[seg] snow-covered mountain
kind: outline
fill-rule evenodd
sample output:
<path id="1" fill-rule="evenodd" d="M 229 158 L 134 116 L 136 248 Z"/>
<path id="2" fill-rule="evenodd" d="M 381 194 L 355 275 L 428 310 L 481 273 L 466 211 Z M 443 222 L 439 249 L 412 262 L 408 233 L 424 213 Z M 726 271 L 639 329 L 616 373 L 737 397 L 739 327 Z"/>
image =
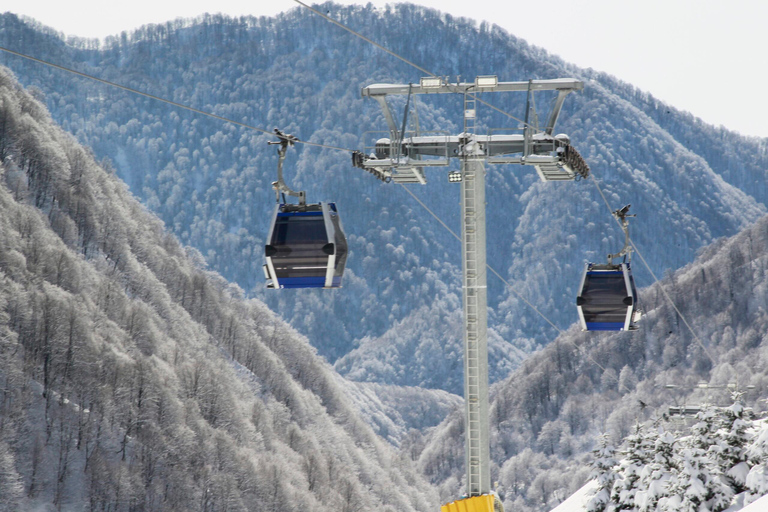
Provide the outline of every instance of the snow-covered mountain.
<path id="1" fill-rule="evenodd" d="M 591 481 L 553 509 L 550 512 L 585 512 L 587 503 L 590 498 L 590 493 L 595 489 L 595 482 Z M 734 508 L 727 511 L 729 512 L 763 512 L 768 509 L 768 494 L 744 507 Z"/>
<path id="2" fill-rule="evenodd" d="M 350 164 L 346 153 L 303 146 L 290 153 L 286 166 L 289 182 L 308 191 L 310 200 L 336 199 L 349 237 L 350 255 L 344 290 L 266 292 L 262 287 L 261 252 L 272 202 L 276 158 L 267 135 L 232 126 L 4 54 L 0 58 L 48 104 L 54 118 L 112 165 L 134 194 L 184 242 L 197 248 L 210 267 L 268 304 L 299 331 L 339 370 L 355 380 L 443 389 L 460 394 L 460 332 L 452 318 L 460 317 L 459 244 L 400 187 L 382 184 Z M 735 234 L 765 213 L 768 153 L 765 140 L 747 138 L 713 127 L 607 75 L 574 67 L 496 27 L 405 4 L 380 9 L 325 3 L 322 10 L 405 57 L 443 75 L 469 77 L 492 73 L 507 81 L 572 76 L 586 81 L 585 91 L 567 98 L 559 126 L 588 160 L 614 208 L 630 203 L 638 217 L 632 227 L 633 238 L 657 275 L 691 262 L 698 249 L 722 236 Z M 387 129 L 377 104 L 360 98 L 360 87 L 375 82 L 417 82 L 421 73 L 305 10 L 296 9 L 272 18 L 232 18 L 209 16 L 147 27 L 100 42 L 63 38 L 48 29 L 6 13 L 0 19 L 1 45 L 267 130 L 277 127 L 314 142 L 361 150 L 365 131 Z M 583 264 L 621 248 L 622 237 L 591 182 L 541 184 L 528 168 L 488 166 L 489 223 L 495 230 L 489 245 L 489 263 L 562 329 L 576 321 L 573 300 Z M 519 364 L 523 355 L 548 344 L 557 333 L 497 281 L 490 279 L 492 376 L 500 380 Z M 458 228 L 458 188 L 447 183 L 443 171 L 430 171 L 428 185 L 414 190 L 445 222 Z M 460 106 L 453 98 L 417 101 L 421 129 L 460 132 Z M 524 112 L 525 97 L 488 97 L 497 106 L 520 117 Z M 509 127 L 509 118 L 481 108 L 481 129 Z M 652 283 L 647 271 L 636 269 L 640 287 Z M 424 371 L 425 359 L 439 371 Z M 434 315 L 431 328 L 424 315 Z"/>
<path id="3" fill-rule="evenodd" d="M 130 193 L 123 182 L 95 162 L 93 155 L 53 123 L 44 106 L 22 89 L 7 70 L 0 67 L 0 511 L 64 510 L 163 511 L 431 510 L 438 504 L 433 487 L 365 423 L 337 374 L 300 335 L 259 301 L 245 298 L 241 289 L 205 267 L 201 253 L 183 246 Z"/>

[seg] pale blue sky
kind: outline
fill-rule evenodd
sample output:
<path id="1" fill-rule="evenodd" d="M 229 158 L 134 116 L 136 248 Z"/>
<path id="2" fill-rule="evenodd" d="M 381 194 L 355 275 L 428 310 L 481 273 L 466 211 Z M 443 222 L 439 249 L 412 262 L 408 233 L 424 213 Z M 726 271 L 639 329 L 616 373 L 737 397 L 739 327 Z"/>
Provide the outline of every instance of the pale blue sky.
<path id="1" fill-rule="evenodd" d="M 508 31 L 577 65 L 607 72 L 644 90 L 682 110 L 686 110 L 707 122 L 749 135 L 768 137 L 768 102 L 764 91 L 768 76 L 768 0 L 556 0 L 529 2 L 486 0 L 421 0 L 413 3 L 430 6 L 452 14 L 496 23 Z M 92 0 L 0 0 L 0 12 L 8 11 L 29 16 L 67 35 L 102 38 L 149 23 L 163 22 L 178 17 L 193 17 L 203 13 L 270 15 L 299 6 L 293 0 L 194 0 L 164 2 L 141 0 L 126 2 L 108 2 Z M 363 3 L 340 0 L 344 4 Z M 388 3 L 376 0 L 374 6 Z"/>

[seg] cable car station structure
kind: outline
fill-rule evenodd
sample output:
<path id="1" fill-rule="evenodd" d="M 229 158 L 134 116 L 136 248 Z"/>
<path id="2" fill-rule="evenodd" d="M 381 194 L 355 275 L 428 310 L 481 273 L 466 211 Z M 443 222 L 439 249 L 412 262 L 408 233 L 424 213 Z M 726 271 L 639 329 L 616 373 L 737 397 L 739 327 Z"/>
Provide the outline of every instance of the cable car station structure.
<path id="1" fill-rule="evenodd" d="M 563 181 L 587 176 L 589 168 L 565 135 L 554 135 L 554 128 L 565 98 L 570 92 L 583 89 L 583 82 L 573 79 L 535 80 L 524 82 L 498 82 L 495 76 L 481 77 L 470 83 L 449 83 L 441 77 L 423 78 L 419 85 L 400 85 L 378 84 L 362 88 L 362 96 L 373 98 L 380 104 L 389 128 L 390 137 L 378 140 L 373 154 L 356 153 L 353 157 L 354 164 L 369 171 L 381 179 L 398 183 L 425 183 L 424 166 L 448 166 L 450 158 L 459 158 L 461 173 L 451 173 L 450 179 L 461 183 L 461 217 L 463 312 L 465 426 L 466 498 L 442 506 L 443 512 L 488 512 L 501 509 L 501 503 L 491 492 L 490 464 L 487 330 L 486 217 L 485 186 L 485 163 L 508 163 L 534 166 L 542 181 Z M 422 135 L 417 132 L 406 136 L 405 128 L 408 104 L 400 130 L 387 100 L 388 96 L 407 95 L 409 104 L 411 95 L 463 94 L 463 133 L 451 136 Z M 501 92 L 527 92 L 526 120 L 521 133 L 480 135 L 475 132 L 477 113 L 478 93 L 496 93 Z M 557 91 L 546 125 L 541 127 L 527 122 L 533 93 L 537 91 Z"/>

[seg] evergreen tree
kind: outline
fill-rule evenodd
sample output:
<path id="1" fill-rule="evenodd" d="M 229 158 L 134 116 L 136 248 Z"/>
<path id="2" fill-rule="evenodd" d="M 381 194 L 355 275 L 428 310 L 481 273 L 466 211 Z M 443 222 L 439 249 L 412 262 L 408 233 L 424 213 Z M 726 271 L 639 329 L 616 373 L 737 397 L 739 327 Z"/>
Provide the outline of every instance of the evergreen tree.
<path id="1" fill-rule="evenodd" d="M 663 431 L 663 427 L 658 427 L 658 432 L 655 439 L 653 461 L 641 471 L 640 491 L 636 492 L 636 508 L 642 512 L 654 512 L 660 500 L 668 496 L 667 484 L 677 467 L 677 463 L 675 459 L 674 446 L 677 440 L 671 433 Z"/>
<path id="2" fill-rule="evenodd" d="M 764 495 L 768 494 L 768 421 L 763 420 L 759 423 L 757 433 L 753 441 L 747 449 L 747 456 L 752 466 L 745 480 L 746 491 L 745 504 L 750 503 Z"/>
<path id="3" fill-rule="evenodd" d="M 611 501 L 616 504 L 617 510 L 634 510 L 636 505 L 636 494 L 640 486 L 641 472 L 652 459 L 653 455 L 654 442 L 647 434 L 641 423 L 637 422 L 634 427 L 634 432 L 626 440 L 626 448 L 622 453 L 625 457 L 619 462 L 618 477 L 614 484 L 611 494 Z"/>
<path id="4" fill-rule="evenodd" d="M 714 453 L 717 466 L 723 477 L 736 494 L 746 491 L 746 479 L 750 469 L 747 454 L 747 447 L 749 440 L 747 429 L 749 425 L 749 418 L 752 413 L 751 409 L 744 407 L 742 401 L 744 392 L 734 392 L 732 396 L 733 404 L 723 410 L 723 427 L 717 431 L 718 442 L 715 446 Z"/>
<path id="5" fill-rule="evenodd" d="M 709 477 L 706 467 L 706 456 L 703 450 L 693 447 L 686 447 L 679 455 L 677 464 L 679 469 L 671 477 L 667 485 L 668 496 L 659 501 L 660 509 L 666 512 L 708 512 L 706 505 L 708 491 L 706 485 Z"/>
<path id="6" fill-rule="evenodd" d="M 734 493 L 726 481 L 717 461 L 718 455 L 723 450 L 722 435 L 723 427 L 727 422 L 724 409 L 705 404 L 697 415 L 698 420 L 691 429 L 691 434 L 685 441 L 685 448 L 679 455 L 679 472 L 675 475 L 674 482 L 670 487 L 670 493 L 680 498 L 683 510 L 705 510 L 709 512 L 720 512 L 729 506 Z"/>
<path id="7" fill-rule="evenodd" d="M 597 488 L 595 493 L 588 502 L 586 508 L 587 512 L 610 512 L 616 508 L 611 500 L 611 490 L 617 477 L 615 470 L 616 463 L 615 454 L 616 451 L 607 434 L 601 434 L 598 447 L 592 451 L 593 457 L 591 478 L 597 481 Z"/>
<path id="8" fill-rule="evenodd" d="M 724 421 L 718 409 L 710 404 L 704 404 L 696 415 L 697 421 L 691 428 L 691 436 L 688 440 L 687 445 L 702 450 L 706 453 L 713 446 L 717 444 L 718 440 L 718 432 Z"/>
<path id="9" fill-rule="evenodd" d="M 682 450 L 678 457 L 678 470 L 673 475 L 668 484 L 669 497 L 661 502 L 662 510 L 673 512 L 721 512 L 729 506 L 734 493 L 723 480 L 714 465 L 707 451 L 693 446 L 688 446 Z"/>

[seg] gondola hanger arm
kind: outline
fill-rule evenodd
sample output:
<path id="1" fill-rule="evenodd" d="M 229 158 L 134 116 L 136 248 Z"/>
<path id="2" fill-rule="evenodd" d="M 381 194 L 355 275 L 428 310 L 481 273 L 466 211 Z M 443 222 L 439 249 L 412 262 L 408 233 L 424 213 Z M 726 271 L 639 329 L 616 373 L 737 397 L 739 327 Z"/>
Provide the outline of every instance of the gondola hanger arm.
<path id="1" fill-rule="evenodd" d="M 276 194 L 276 201 L 280 203 L 280 193 L 299 198 L 299 205 L 306 205 L 306 195 L 305 191 L 295 191 L 286 184 L 283 178 L 283 165 L 288 147 L 293 145 L 301 140 L 290 134 L 287 134 L 276 128 L 273 130 L 280 141 L 269 141 L 267 145 L 281 145 L 278 149 L 279 160 L 278 161 L 278 180 L 271 184 Z"/>
<path id="2" fill-rule="evenodd" d="M 628 217 L 636 217 L 636 214 L 629 215 L 628 212 L 632 204 L 629 204 L 613 212 L 612 215 L 618 220 L 625 235 L 625 241 L 624 246 L 620 252 L 614 254 L 610 254 L 607 256 L 609 265 L 613 265 L 613 260 L 624 256 L 628 256 L 628 260 L 631 260 L 632 247 L 629 232 Z"/>

